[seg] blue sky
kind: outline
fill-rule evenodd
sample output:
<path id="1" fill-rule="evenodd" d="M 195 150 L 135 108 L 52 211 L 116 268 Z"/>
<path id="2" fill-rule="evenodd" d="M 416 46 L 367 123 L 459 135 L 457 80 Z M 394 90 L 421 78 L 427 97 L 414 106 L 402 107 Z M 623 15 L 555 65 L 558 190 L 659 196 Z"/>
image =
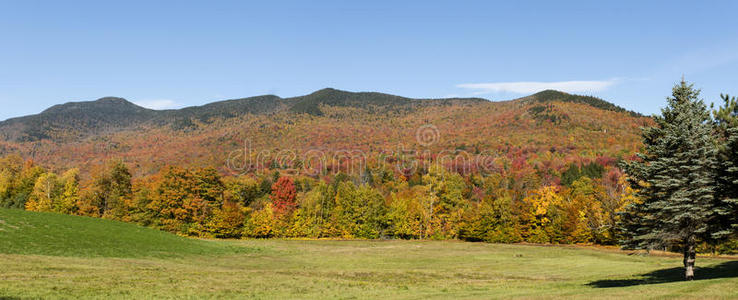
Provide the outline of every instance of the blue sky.
<path id="1" fill-rule="evenodd" d="M 326 87 L 355 91 L 377 91 L 412 97 L 478 96 L 493 100 L 513 99 L 542 88 L 556 88 L 600 97 L 630 109 L 649 114 L 658 112 L 671 88 L 683 75 L 702 89 L 705 101 L 716 101 L 721 93 L 738 94 L 738 24 L 735 20 L 738 1 L 625 1 L 537 2 L 445 1 L 367 1 L 359 4 L 348 1 L 233 1 L 0 1 L 0 119 L 36 113 L 52 105 L 72 101 L 92 100 L 105 96 L 119 96 L 150 107 L 179 107 L 263 94 L 274 94 L 285 97 L 305 94 Z"/>

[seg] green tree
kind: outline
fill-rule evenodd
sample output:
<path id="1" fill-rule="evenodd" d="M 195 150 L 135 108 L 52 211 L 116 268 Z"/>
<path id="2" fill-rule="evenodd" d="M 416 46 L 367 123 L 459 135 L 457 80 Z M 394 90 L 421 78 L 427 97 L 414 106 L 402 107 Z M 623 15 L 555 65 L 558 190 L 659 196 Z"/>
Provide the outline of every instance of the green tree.
<path id="1" fill-rule="evenodd" d="M 684 256 L 685 278 L 691 281 L 694 277 L 695 249 L 698 243 L 711 239 L 710 224 L 715 218 L 719 206 L 714 197 L 715 189 L 716 153 L 715 143 L 710 116 L 703 101 L 698 99 L 699 93 L 693 86 L 683 81 L 673 88 L 672 97 L 667 98 L 668 106 L 662 109 L 661 115 L 653 117 L 657 126 L 644 129 L 643 135 L 646 153 L 638 153 L 638 160 L 625 163 L 624 168 L 630 177 L 630 183 L 638 189 L 637 195 L 640 201 L 629 206 L 623 218 L 623 228 L 625 232 L 624 246 L 632 248 L 650 248 L 656 245 L 682 246 Z"/>
<path id="2" fill-rule="evenodd" d="M 720 95 L 724 103 L 719 109 L 713 111 L 716 126 L 716 130 L 720 139 L 719 156 L 720 167 L 718 173 L 718 186 L 717 197 L 725 204 L 724 209 L 719 211 L 721 215 L 720 221 L 713 223 L 717 227 L 715 237 L 718 239 L 723 240 L 734 235 L 738 229 L 738 102 L 736 98 L 725 95 Z"/>
<path id="3" fill-rule="evenodd" d="M 582 176 L 580 168 L 575 164 L 571 164 L 567 170 L 562 173 L 561 178 L 561 184 L 566 186 L 570 186 L 571 184 Z"/>
<path id="4" fill-rule="evenodd" d="M 429 168 L 428 173 L 422 176 L 422 182 L 427 190 L 427 196 L 421 198 L 425 211 L 425 236 L 446 237 L 458 237 L 458 226 L 462 217 L 464 206 L 468 203 L 463 196 L 467 188 L 464 179 L 457 173 L 450 172 L 438 165 L 434 165 Z"/>
<path id="5" fill-rule="evenodd" d="M 112 162 L 107 165 L 94 176 L 93 189 L 93 193 L 95 197 L 95 203 L 98 207 L 99 215 L 109 218 L 119 219 L 126 214 L 126 200 L 130 199 L 132 195 L 131 173 L 122 161 L 118 160 Z"/>
<path id="6" fill-rule="evenodd" d="M 713 109 L 713 114 L 718 133 L 723 137 L 727 137 L 729 135 L 727 131 L 732 128 L 738 127 L 738 101 L 735 97 L 731 97 L 728 95 L 721 95 L 724 104 L 717 109 Z"/>
<path id="7" fill-rule="evenodd" d="M 327 233 L 326 227 L 330 227 L 328 225 L 331 210 L 334 206 L 335 199 L 332 187 L 323 182 L 319 182 L 316 186 L 309 191 L 299 194 L 297 201 L 299 207 L 296 211 L 292 220 L 292 226 L 288 235 L 294 237 L 302 237 L 304 236 L 317 238 L 322 236 Z"/>
<path id="8" fill-rule="evenodd" d="M 336 202 L 332 218 L 339 230 L 342 236 L 346 237 L 367 238 L 377 238 L 381 237 L 387 226 L 386 211 L 384 203 L 384 199 L 378 191 L 366 185 L 356 187 L 351 181 L 344 181 L 339 184 L 336 194 Z"/>
<path id="9" fill-rule="evenodd" d="M 226 190 L 235 201 L 239 202 L 242 206 L 247 207 L 250 205 L 260 197 L 264 196 L 260 184 L 257 179 L 251 177 L 246 175 L 244 175 L 237 177 L 228 177 L 224 179 L 224 183 Z"/>
<path id="10" fill-rule="evenodd" d="M 197 194 L 213 208 L 221 207 L 224 203 L 224 198 L 225 186 L 222 181 L 221 178 L 216 169 L 209 167 L 207 168 L 198 168 L 192 171 L 191 170 L 194 182 L 193 185 L 194 189 L 192 192 Z"/>
<path id="11" fill-rule="evenodd" d="M 511 199 L 507 196 L 496 198 L 491 197 L 483 199 L 481 203 L 475 204 L 471 209 L 466 211 L 459 232 L 459 238 L 468 241 L 482 241 L 494 243 L 508 243 L 521 242 L 522 238 L 517 228 L 518 218 L 511 209 Z"/>
<path id="12" fill-rule="evenodd" d="M 582 167 L 581 171 L 581 175 L 585 177 L 587 177 L 591 179 L 600 179 L 605 171 L 603 166 L 596 162 L 591 162 L 583 167 Z"/>

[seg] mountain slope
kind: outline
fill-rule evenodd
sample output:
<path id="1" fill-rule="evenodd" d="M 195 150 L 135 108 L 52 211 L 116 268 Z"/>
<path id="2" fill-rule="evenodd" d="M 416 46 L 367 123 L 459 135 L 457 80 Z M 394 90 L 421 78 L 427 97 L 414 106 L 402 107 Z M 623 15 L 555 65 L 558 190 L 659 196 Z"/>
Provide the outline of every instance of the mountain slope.
<path id="1" fill-rule="evenodd" d="M 238 118 L 248 115 L 257 115 L 270 114 L 286 110 L 295 113 L 303 113 L 318 116 L 323 115 L 322 108 L 327 106 L 336 107 L 351 107 L 370 110 L 374 113 L 393 111 L 407 111 L 419 106 L 449 105 L 479 103 L 487 100 L 477 98 L 465 99 L 433 99 L 429 100 L 413 99 L 379 93 L 354 93 L 328 88 L 303 96 L 284 99 L 273 95 L 268 95 L 215 102 L 201 106 L 187 107 L 182 109 L 157 111 L 140 107 L 122 98 L 108 97 L 86 102 L 72 102 L 54 106 L 36 115 L 10 119 L 0 123 L 0 138 L 13 141 L 33 141 L 44 140 L 67 141 L 100 134 L 115 132 L 147 125 L 168 126 L 176 130 L 188 130 L 197 128 L 196 122 L 209 123 L 216 119 Z"/>
<path id="2" fill-rule="evenodd" d="M 0 137 L 11 140 L 24 141 L 30 141 L 44 139 L 78 138 L 90 134 L 95 134 L 139 124 L 150 119 L 156 115 L 156 111 L 151 110 L 140 107 L 122 98 L 106 97 L 95 101 L 81 102 L 72 102 L 54 106 L 36 115 L 10 119 L 0 123 Z"/>
<path id="3" fill-rule="evenodd" d="M 649 124 L 650 119 L 627 111 L 601 99 L 549 91 L 510 101 L 492 102 L 482 99 L 414 99 L 378 93 L 354 93 L 325 88 L 306 96 L 283 98 L 270 95 L 224 101 L 176 110 L 155 111 L 144 109 L 119 99 L 106 106 L 104 100 L 86 103 L 75 103 L 58 106 L 37 115 L 0 122 L 0 130 L 6 138 L 0 141 L 0 155 L 14 153 L 58 170 L 75 167 L 88 170 L 112 158 L 121 158 L 134 166 L 139 175 L 151 174 L 165 165 L 198 166 L 214 166 L 225 172 L 231 172 L 229 165 L 232 154 L 247 149 L 251 156 L 262 155 L 263 163 L 269 163 L 279 151 L 294 151 L 298 156 L 311 151 L 361 151 L 371 159 L 396 154 L 400 149 L 424 151 L 466 151 L 472 154 L 491 151 L 512 159 L 527 160 L 531 165 L 546 164 L 546 168 L 563 166 L 571 162 L 591 161 L 599 157 L 621 158 L 631 155 L 640 147 L 640 127 Z M 430 128 L 430 143 L 420 140 L 419 130 Z"/>
<path id="4" fill-rule="evenodd" d="M 282 98 L 272 95 L 259 96 L 215 102 L 200 106 L 188 107 L 177 110 L 169 110 L 160 112 L 157 116 L 159 120 L 182 118 L 191 118 L 206 122 L 214 118 L 230 118 L 237 117 L 248 114 L 266 114 L 275 112 L 284 109 L 285 102 Z"/>

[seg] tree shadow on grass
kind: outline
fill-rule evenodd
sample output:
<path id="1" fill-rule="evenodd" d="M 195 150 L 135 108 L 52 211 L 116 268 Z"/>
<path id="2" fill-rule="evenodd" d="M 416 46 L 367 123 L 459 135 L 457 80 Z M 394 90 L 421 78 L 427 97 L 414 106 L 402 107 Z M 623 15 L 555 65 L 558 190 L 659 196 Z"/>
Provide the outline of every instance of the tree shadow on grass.
<path id="1" fill-rule="evenodd" d="M 640 275 L 641 278 L 631 279 L 624 279 L 600 280 L 591 282 L 586 285 L 599 288 L 625 287 L 629 286 L 675 282 L 684 281 L 684 268 L 679 267 L 658 270 Z M 709 267 L 695 268 L 695 280 L 702 280 L 722 278 L 729 278 L 738 277 L 738 261 L 730 261 Z"/>

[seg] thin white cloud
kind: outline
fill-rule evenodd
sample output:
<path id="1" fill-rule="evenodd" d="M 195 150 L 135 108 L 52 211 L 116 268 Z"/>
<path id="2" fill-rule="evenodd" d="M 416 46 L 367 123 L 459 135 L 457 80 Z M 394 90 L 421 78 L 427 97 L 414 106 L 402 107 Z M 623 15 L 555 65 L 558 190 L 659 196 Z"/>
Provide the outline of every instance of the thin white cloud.
<path id="1" fill-rule="evenodd" d="M 604 90 L 616 83 L 616 79 L 601 81 L 572 81 L 550 82 L 506 82 L 484 83 L 473 83 L 459 84 L 455 87 L 472 90 L 476 94 L 484 94 L 506 92 L 521 94 L 530 94 L 549 89 L 571 93 L 592 92 L 596 92 Z"/>
<path id="2" fill-rule="evenodd" d="M 165 99 L 157 99 L 153 100 L 144 100 L 137 102 L 133 102 L 137 105 L 147 108 L 156 110 L 173 109 L 182 107 L 182 105 L 173 100 Z"/>

